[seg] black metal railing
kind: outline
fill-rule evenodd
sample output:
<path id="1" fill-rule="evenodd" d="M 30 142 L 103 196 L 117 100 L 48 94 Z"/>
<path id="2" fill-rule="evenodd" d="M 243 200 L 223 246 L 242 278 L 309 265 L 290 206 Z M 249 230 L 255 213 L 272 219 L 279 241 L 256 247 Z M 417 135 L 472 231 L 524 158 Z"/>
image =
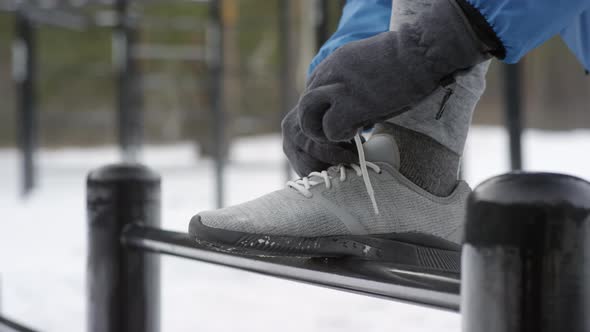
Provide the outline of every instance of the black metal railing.
<path id="1" fill-rule="evenodd" d="M 198 245 L 184 233 L 166 231 L 137 224 L 132 224 L 125 228 L 122 237 L 123 244 L 127 247 L 163 254 L 167 254 L 230 267 L 280 278 L 308 283 L 388 299 L 406 301 L 429 306 L 457 311 L 459 307 L 459 292 L 460 282 L 458 274 L 446 273 L 427 273 L 391 263 L 338 259 L 270 258 L 256 258 L 226 254 Z"/>
<path id="2" fill-rule="evenodd" d="M 221 253 L 191 241 L 186 234 L 158 229 L 160 208 L 160 177 L 142 165 L 123 164 L 104 167 L 89 173 L 87 185 L 89 232 L 88 281 L 89 331 L 138 332 L 159 330 L 159 267 L 158 254 L 167 254 L 336 289 L 450 310 L 462 308 L 463 332 L 590 331 L 590 321 L 585 313 L 590 299 L 587 283 L 590 276 L 586 240 L 590 235 L 590 183 L 566 175 L 514 173 L 496 177 L 479 186 L 470 197 L 466 227 L 466 243 L 463 248 L 462 282 L 458 274 L 417 270 L 391 262 L 364 261 L 343 259 L 254 258 Z"/>
<path id="3" fill-rule="evenodd" d="M 0 316 L 0 332 L 36 332 L 33 329 L 26 327 L 7 318 Z"/>

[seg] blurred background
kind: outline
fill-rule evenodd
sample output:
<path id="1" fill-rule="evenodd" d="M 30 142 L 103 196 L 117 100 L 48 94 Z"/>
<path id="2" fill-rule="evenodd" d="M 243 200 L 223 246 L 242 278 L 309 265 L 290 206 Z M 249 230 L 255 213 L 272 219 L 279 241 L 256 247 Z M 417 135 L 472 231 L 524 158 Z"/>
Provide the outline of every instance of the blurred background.
<path id="1" fill-rule="evenodd" d="M 320 45 L 335 30 L 344 1 L 336 0 L 159 0 L 70 0 L 0 1 L 0 212 L 0 311 L 47 331 L 82 331 L 84 324 L 84 269 L 85 249 L 84 178 L 89 169 L 120 160 L 141 161 L 163 174 L 164 195 L 163 218 L 165 228 L 185 230 L 191 216 L 201 210 L 237 203 L 279 188 L 290 175 L 280 147 L 280 119 L 294 105 L 304 84 L 308 65 Z M 475 114 L 474 127 L 468 141 L 463 175 L 472 186 L 488 177 L 520 166 L 510 162 L 510 142 L 521 151 L 524 169 L 566 172 L 590 179 L 590 102 L 590 78 L 558 37 L 533 52 L 518 65 L 509 67 L 494 61 L 488 76 L 488 88 Z M 234 331 L 237 324 L 244 331 L 283 331 L 378 330 L 403 326 L 405 331 L 458 330 L 458 316 L 293 284 L 216 267 L 198 266 L 167 257 L 164 261 L 163 331 L 194 331 L 196 326 L 205 326 L 204 331 Z M 517 129 L 511 141 L 505 126 L 512 115 L 512 129 L 526 128 L 522 137 Z"/>
<path id="2" fill-rule="evenodd" d="M 223 108 L 226 113 L 226 131 L 229 138 L 278 132 L 282 109 L 281 88 L 281 24 L 288 24 L 291 36 L 289 69 L 294 73 L 293 87 L 298 90 L 303 86 L 308 65 L 324 29 L 329 34 L 336 26 L 342 1 L 303 0 L 281 5 L 281 0 L 224 0 L 220 10 L 221 35 L 216 37 L 215 18 L 207 1 L 149 1 L 130 1 L 126 10 L 133 40 L 130 49 L 132 62 L 138 78 L 136 103 L 141 112 L 143 141 L 149 144 L 164 144 L 188 140 L 198 146 L 206 146 L 211 130 L 211 61 L 221 61 L 223 66 Z M 99 146 L 117 143 L 117 56 L 118 11 L 106 0 L 74 0 L 70 1 L 40 0 L 27 2 L 34 30 L 37 104 L 40 147 L 54 148 L 68 146 Z M 583 69 L 559 39 L 555 39 L 534 52 L 523 62 L 526 127 L 556 130 L 586 128 L 590 123 L 590 115 L 587 111 L 590 85 Z M 3 0 L 0 24 L 0 146 L 9 147 L 16 145 L 16 85 L 11 75 L 19 64 L 12 54 L 16 23 L 16 2 Z M 495 65 L 490 71 L 487 91 L 476 114 L 475 124 L 498 125 L 502 123 L 502 94 L 499 66 Z M 225 54 L 222 59 L 215 59 L 217 50 L 211 50 L 219 40 L 221 36 Z M 288 23 L 282 20 L 281 6 L 288 6 Z"/>

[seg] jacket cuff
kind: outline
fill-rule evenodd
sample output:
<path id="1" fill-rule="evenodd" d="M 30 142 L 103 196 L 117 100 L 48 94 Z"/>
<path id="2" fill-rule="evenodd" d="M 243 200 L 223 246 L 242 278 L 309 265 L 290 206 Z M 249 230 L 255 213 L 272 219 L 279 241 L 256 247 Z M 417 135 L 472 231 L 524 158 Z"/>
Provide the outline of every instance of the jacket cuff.
<path id="1" fill-rule="evenodd" d="M 467 0 L 454 0 L 461 9 L 474 31 L 479 40 L 484 44 L 490 54 L 501 60 L 506 57 L 506 50 L 501 40 L 483 14 Z"/>

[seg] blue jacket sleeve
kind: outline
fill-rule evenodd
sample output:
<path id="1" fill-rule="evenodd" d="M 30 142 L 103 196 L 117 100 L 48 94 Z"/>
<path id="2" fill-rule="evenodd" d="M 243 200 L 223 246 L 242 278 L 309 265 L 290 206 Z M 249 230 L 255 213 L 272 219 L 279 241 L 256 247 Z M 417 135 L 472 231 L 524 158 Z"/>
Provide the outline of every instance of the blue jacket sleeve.
<path id="1" fill-rule="evenodd" d="M 566 40 L 571 41 L 576 40 L 574 50 L 579 56 L 586 52 L 583 58 L 588 58 L 588 39 L 583 42 L 579 39 L 588 37 L 588 20 L 584 21 L 584 12 L 590 8 L 590 1 L 586 0 L 468 0 L 486 19 L 494 30 L 506 49 L 506 57 L 504 61 L 508 63 L 518 62 L 524 55 L 554 36 L 563 33 Z"/>
<path id="2" fill-rule="evenodd" d="M 392 0 L 347 0 L 337 30 L 322 47 L 311 63 L 308 73 L 311 73 L 320 62 L 341 46 L 353 41 L 369 38 L 378 34 L 389 30 L 391 16 Z"/>

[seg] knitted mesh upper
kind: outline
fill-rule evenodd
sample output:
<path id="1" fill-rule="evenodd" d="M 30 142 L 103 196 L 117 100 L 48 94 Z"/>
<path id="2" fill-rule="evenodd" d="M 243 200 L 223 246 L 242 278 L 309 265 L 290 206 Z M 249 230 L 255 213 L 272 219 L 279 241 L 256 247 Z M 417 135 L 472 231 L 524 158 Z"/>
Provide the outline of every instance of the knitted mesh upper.
<path id="1" fill-rule="evenodd" d="M 376 215 L 361 177 L 357 176 L 353 170 L 347 170 L 347 180 L 340 182 L 338 173 L 334 169 L 330 171 L 332 186 L 329 190 L 323 182 L 310 189 L 313 194 L 313 198 L 307 198 L 292 188 L 287 188 L 273 192 L 251 201 L 219 210 L 203 212 L 199 214 L 203 224 L 210 227 L 260 234 L 312 237 L 338 235 L 362 235 L 352 233 L 346 225 L 331 211 L 335 207 L 353 216 L 369 234 L 378 234 L 412 232 L 426 233 L 457 242 L 457 230 L 463 223 L 466 199 L 471 190 L 465 182 L 460 182 L 451 196 L 443 198 L 436 197 L 414 185 L 388 164 L 376 163 L 384 170 L 379 174 L 369 171 L 380 213 Z M 334 207 L 325 207 L 324 199 Z"/>

